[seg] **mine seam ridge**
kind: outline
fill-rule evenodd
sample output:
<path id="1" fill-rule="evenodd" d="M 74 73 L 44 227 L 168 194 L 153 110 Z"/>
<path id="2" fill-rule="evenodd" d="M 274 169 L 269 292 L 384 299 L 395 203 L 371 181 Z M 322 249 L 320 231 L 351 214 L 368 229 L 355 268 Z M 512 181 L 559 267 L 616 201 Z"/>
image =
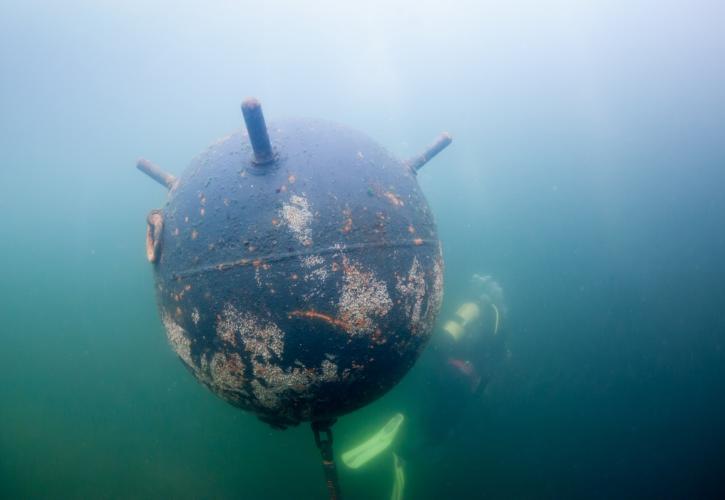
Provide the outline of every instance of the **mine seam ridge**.
<path id="1" fill-rule="evenodd" d="M 208 265 L 171 275 L 173 279 L 178 279 L 214 271 L 225 271 L 235 267 L 240 267 L 253 265 L 258 266 L 264 263 L 270 263 L 298 257 L 313 255 L 325 255 L 333 253 L 345 253 L 372 248 L 379 248 L 383 247 L 394 248 L 427 245 L 437 243 L 429 239 L 413 239 L 395 242 L 373 243 L 362 243 L 350 244 L 343 247 L 339 246 L 333 246 L 321 249 L 314 249 L 274 254 L 262 257 L 251 257 L 223 263 Z"/>

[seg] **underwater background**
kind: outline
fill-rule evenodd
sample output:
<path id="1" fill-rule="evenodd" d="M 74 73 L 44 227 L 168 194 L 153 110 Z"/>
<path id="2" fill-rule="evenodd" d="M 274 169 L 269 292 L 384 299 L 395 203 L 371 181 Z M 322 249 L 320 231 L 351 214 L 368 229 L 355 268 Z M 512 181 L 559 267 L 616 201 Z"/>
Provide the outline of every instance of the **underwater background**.
<path id="1" fill-rule="evenodd" d="M 280 432 L 223 402 L 195 381 L 168 347 L 156 307 L 152 272 L 144 251 L 147 212 L 163 204 L 166 192 L 135 169 L 136 158 L 147 157 L 178 175 L 205 146 L 242 126 L 239 103 L 248 95 L 260 98 L 268 120 L 306 115 L 345 123 L 366 133 L 403 159 L 417 153 L 444 129 L 455 142 L 420 172 L 419 181 L 436 217 L 446 262 L 445 295 L 441 320 L 454 311 L 472 273 L 492 274 L 504 289 L 508 311 L 503 326 L 510 337 L 511 357 L 445 444 L 407 462 L 404 498 L 722 497 L 725 466 L 725 222 L 725 3 L 713 1 L 314 2 L 2 1 L 0 10 L 0 498 L 326 498 L 319 456 L 308 425 Z M 427 352 L 398 387 L 371 405 L 341 419 L 334 428 L 337 453 L 376 430 L 397 411 L 414 417 L 431 362 Z M 342 492 L 347 499 L 389 498 L 393 480 L 392 457 L 385 453 L 361 470 L 339 469 Z M 415 418 L 409 418 L 399 440 L 414 439 Z"/>

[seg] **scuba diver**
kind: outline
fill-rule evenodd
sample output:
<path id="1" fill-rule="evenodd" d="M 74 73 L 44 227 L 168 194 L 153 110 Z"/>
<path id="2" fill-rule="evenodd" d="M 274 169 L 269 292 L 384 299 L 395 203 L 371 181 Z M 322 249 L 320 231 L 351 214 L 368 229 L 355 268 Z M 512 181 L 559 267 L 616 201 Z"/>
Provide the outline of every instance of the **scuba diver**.
<path id="1" fill-rule="evenodd" d="M 490 275 L 472 274 L 466 300 L 457 308 L 455 314 L 443 323 L 433 336 L 429 347 L 433 368 L 430 378 L 430 383 L 425 386 L 423 401 L 418 406 L 423 409 L 420 418 L 421 432 L 415 441 L 403 442 L 393 454 L 394 482 L 391 500 L 402 500 L 405 483 L 404 459 L 418 455 L 417 451 L 427 449 L 442 444 L 456 429 L 470 406 L 478 400 L 490 381 L 510 357 L 503 321 L 506 313 L 502 288 Z M 342 461 L 348 468 L 357 469 L 385 451 L 391 446 L 406 417 L 401 413 L 396 413 L 382 428 L 359 445 L 341 454 Z"/>

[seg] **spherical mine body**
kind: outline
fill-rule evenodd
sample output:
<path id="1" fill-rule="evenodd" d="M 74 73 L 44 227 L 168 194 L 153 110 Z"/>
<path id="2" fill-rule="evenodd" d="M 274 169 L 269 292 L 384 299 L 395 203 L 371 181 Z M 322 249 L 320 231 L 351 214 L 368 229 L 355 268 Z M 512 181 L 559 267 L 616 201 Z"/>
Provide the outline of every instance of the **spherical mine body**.
<path id="1" fill-rule="evenodd" d="M 301 421 L 331 419 L 369 403 L 394 386 L 414 363 L 431 332 L 442 298 L 443 265 L 432 214 L 418 186 L 414 171 L 361 133 L 339 125 L 321 121 L 295 120 L 270 124 L 269 131 L 275 156 L 274 163 L 255 165 L 249 140 L 244 132 L 225 137 L 198 156 L 172 188 L 158 228 L 159 252 L 154 267 L 161 314 L 172 347 L 198 380 L 229 403 L 252 412 L 276 426 L 293 425 Z"/>

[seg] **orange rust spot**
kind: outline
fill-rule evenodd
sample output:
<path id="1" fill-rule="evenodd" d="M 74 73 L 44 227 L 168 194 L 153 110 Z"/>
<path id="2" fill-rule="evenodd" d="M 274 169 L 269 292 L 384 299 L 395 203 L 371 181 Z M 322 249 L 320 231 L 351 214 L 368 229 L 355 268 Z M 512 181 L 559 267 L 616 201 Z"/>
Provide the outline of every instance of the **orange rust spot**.
<path id="1" fill-rule="evenodd" d="M 348 325 L 351 325 L 356 328 L 365 327 L 366 322 L 364 321 L 366 320 L 361 318 L 356 320 L 351 320 L 349 319 L 350 315 L 349 314 L 345 314 L 341 320 L 343 322 Z"/>
<path id="2" fill-rule="evenodd" d="M 339 265 L 335 262 L 333 262 L 331 267 L 333 272 L 337 272 L 339 269 Z"/>
<path id="3" fill-rule="evenodd" d="M 198 231 L 195 229 L 193 229 L 191 233 L 191 239 L 194 240 L 198 237 Z"/>
<path id="4" fill-rule="evenodd" d="M 413 244 L 417 246 L 419 246 L 423 244 L 423 240 L 421 238 L 417 238 L 413 240 Z"/>
<path id="5" fill-rule="evenodd" d="M 383 337 L 381 330 L 379 328 L 375 330 L 375 331 L 371 336 L 374 343 L 380 345 L 387 343 L 387 339 Z M 372 344 L 370 347 L 373 348 Z"/>
<path id="6" fill-rule="evenodd" d="M 404 206 L 404 202 L 392 192 L 388 191 L 388 192 L 383 193 L 383 195 L 389 202 L 395 206 L 401 207 Z"/>
<path id="7" fill-rule="evenodd" d="M 278 219 L 274 218 L 272 220 L 272 224 L 273 226 L 277 226 L 281 223 L 280 222 Z"/>
<path id="8" fill-rule="evenodd" d="M 290 184 L 294 184 L 296 182 L 296 178 L 295 175 L 292 174 L 288 176 L 288 181 Z"/>
<path id="9" fill-rule="evenodd" d="M 349 259 L 345 256 L 343 254 L 343 265 L 344 271 L 346 274 L 350 273 L 354 273 L 358 271 L 350 264 Z"/>
<path id="10" fill-rule="evenodd" d="M 296 310 L 289 313 L 289 317 L 302 317 L 304 318 L 321 320 L 330 324 L 338 327 L 346 331 L 351 330 L 351 324 L 343 320 L 335 318 L 327 314 L 323 313 L 314 310 L 310 310 L 304 311 Z"/>
<path id="11" fill-rule="evenodd" d="M 343 234 L 347 234 L 351 231 L 353 223 L 352 218 L 348 217 L 345 222 L 344 226 L 342 227 L 341 231 Z"/>
<path id="12" fill-rule="evenodd" d="M 415 230 L 414 226 L 410 225 L 408 227 L 408 232 L 412 234 L 415 233 L 416 230 Z"/>
<path id="13" fill-rule="evenodd" d="M 252 265 L 256 268 L 260 267 L 262 263 L 263 262 L 259 259 L 255 259 L 252 263 Z"/>

